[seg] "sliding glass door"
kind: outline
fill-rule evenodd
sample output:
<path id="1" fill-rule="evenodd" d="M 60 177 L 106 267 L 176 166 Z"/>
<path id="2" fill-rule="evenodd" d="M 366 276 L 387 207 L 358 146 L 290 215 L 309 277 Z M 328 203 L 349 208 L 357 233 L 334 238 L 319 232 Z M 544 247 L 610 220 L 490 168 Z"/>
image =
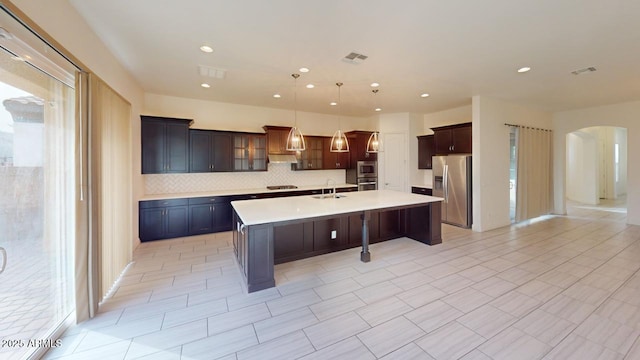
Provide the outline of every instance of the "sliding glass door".
<path id="1" fill-rule="evenodd" d="M 72 317 L 75 309 L 74 264 L 76 180 L 76 146 L 75 93 L 72 82 L 74 75 L 55 65 L 48 63 L 47 57 L 39 53 L 21 31 L 6 22 L 12 19 L 3 13 L 0 17 L 2 24 L 0 42 L 0 182 L 2 189 L 0 193 L 0 338 L 4 342 L 0 348 L 0 358 L 19 359 L 56 345 L 50 339 L 55 330 Z"/>

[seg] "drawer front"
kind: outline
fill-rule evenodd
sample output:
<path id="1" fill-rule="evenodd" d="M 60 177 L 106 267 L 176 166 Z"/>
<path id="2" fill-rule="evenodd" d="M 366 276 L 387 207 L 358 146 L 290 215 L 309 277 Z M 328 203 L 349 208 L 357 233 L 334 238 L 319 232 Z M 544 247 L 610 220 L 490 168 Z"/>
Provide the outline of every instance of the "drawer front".
<path id="1" fill-rule="evenodd" d="M 230 200 L 228 197 L 224 196 L 218 196 L 214 197 L 207 197 L 189 198 L 188 201 L 189 205 L 197 205 L 208 204 L 224 202 L 229 202 Z"/>
<path id="2" fill-rule="evenodd" d="M 139 201 L 139 209 L 154 208 L 160 207 L 179 206 L 183 206 L 188 205 L 188 198 L 183 198 L 179 199 L 167 199 L 161 200 Z"/>
<path id="3" fill-rule="evenodd" d="M 412 193 L 426 195 L 432 196 L 432 189 L 419 187 L 412 187 Z"/>

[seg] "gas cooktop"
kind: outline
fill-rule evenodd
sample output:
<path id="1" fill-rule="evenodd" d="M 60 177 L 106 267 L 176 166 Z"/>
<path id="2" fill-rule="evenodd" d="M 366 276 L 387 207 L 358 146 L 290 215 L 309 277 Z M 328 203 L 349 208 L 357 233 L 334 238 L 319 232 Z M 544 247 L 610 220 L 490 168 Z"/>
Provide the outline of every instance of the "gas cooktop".
<path id="1" fill-rule="evenodd" d="M 267 189 L 272 190 L 290 189 L 294 189 L 298 188 L 297 186 L 293 185 L 273 185 L 271 186 L 267 186 Z"/>

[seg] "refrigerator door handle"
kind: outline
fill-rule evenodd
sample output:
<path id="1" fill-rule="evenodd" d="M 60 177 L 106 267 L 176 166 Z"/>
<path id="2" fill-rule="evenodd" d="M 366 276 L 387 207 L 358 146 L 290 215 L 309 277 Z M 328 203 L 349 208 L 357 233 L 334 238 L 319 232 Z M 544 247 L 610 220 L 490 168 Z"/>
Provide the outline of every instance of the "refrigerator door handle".
<path id="1" fill-rule="evenodd" d="M 445 201 L 445 203 L 448 203 L 448 165 L 445 164 L 444 166 L 443 177 L 443 189 Z"/>

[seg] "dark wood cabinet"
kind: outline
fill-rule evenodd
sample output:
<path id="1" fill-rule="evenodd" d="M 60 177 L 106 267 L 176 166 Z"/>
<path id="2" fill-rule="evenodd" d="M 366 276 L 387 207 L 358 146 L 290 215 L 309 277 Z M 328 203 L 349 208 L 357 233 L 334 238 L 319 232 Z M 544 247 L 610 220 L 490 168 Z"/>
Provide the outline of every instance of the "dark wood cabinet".
<path id="1" fill-rule="evenodd" d="M 141 241 L 146 241 L 186 236 L 189 234 L 188 219 L 188 203 L 187 199 L 173 199 L 171 200 L 164 200 L 144 201 L 139 203 L 140 223 L 139 236 Z"/>
<path id="2" fill-rule="evenodd" d="M 373 132 L 365 131 L 351 131 L 344 134 L 348 137 L 350 152 L 350 168 L 355 168 L 357 164 L 357 161 L 377 161 L 377 153 L 370 153 L 366 151 L 369 138 Z"/>
<path id="3" fill-rule="evenodd" d="M 432 158 L 435 153 L 434 144 L 434 135 L 425 135 L 417 137 L 418 141 L 418 169 L 432 169 Z"/>
<path id="4" fill-rule="evenodd" d="M 348 225 L 346 217 L 337 217 L 335 218 L 313 221 L 314 226 L 313 249 L 315 251 L 320 251 L 335 248 L 339 248 L 347 244 L 348 240 Z"/>
<path id="5" fill-rule="evenodd" d="M 322 142 L 323 140 L 322 166 L 323 169 L 345 169 L 349 168 L 350 152 L 330 152 L 331 141 L 331 137 L 323 137 Z"/>
<path id="6" fill-rule="evenodd" d="M 225 172 L 233 170 L 232 143 L 232 139 L 233 135 L 231 133 L 208 130 L 195 130 L 189 130 L 190 137 L 189 148 L 189 155 L 190 161 L 189 172 Z"/>
<path id="7" fill-rule="evenodd" d="M 189 127 L 193 121 L 186 119 L 178 119 L 141 115 L 142 174 L 170 173 L 186 173 L 189 169 L 188 155 L 189 137 Z"/>
<path id="8" fill-rule="evenodd" d="M 232 211 L 229 197 L 204 197 L 200 198 L 189 198 L 189 235 L 196 235 L 231 230 L 232 226 Z"/>
<path id="9" fill-rule="evenodd" d="M 266 138 L 267 144 L 268 154 L 294 155 L 297 153 L 294 151 L 286 151 L 286 144 L 289 133 L 291 129 L 290 127 L 274 126 L 270 126 L 268 125 L 263 127 L 266 133 Z M 307 138 L 305 135 L 305 143 Z"/>
<path id="10" fill-rule="evenodd" d="M 298 162 L 292 165 L 292 170 L 319 170 L 323 169 L 323 138 L 315 136 L 305 136 L 306 150 L 296 154 Z"/>
<path id="11" fill-rule="evenodd" d="M 472 152 L 472 127 L 471 123 L 462 123 L 464 124 L 459 124 L 441 127 L 433 128 L 434 134 L 434 141 L 435 155 L 462 154 L 467 154 Z"/>
<path id="12" fill-rule="evenodd" d="M 233 138 L 233 143 L 234 171 L 267 171 L 267 159 L 266 136 L 265 134 L 244 133 L 234 133 Z"/>
<path id="13" fill-rule="evenodd" d="M 425 195 L 432 196 L 432 189 L 430 188 L 420 187 L 412 186 L 412 193 Z"/>
<path id="14" fill-rule="evenodd" d="M 313 252 L 314 248 L 314 244 L 313 223 L 300 223 L 278 226 L 274 226 L 274 263 L 277 264 L 302 258 L 307 253 Z"/>

